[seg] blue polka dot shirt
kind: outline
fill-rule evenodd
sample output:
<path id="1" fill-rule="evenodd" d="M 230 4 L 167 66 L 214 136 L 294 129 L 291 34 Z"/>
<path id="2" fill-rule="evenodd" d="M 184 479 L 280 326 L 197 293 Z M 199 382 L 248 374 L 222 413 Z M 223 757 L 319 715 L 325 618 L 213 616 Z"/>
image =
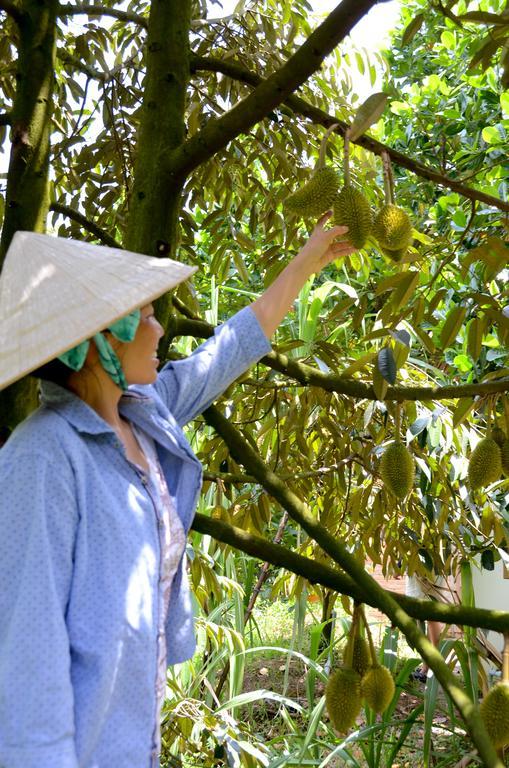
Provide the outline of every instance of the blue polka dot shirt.
<path id="1" fill-rule="evenodd" d="M 159 760 L 152 750 L 157 707 L 156 699 L 159 557 L 159 538 L 151 479 L 125 457 L 124 449 L 110 425 L 76 395 L 56 385 L 44 383 L 41 406 L 15 430 L 0 453 L 0 768 L 154 768 Z M 130 388 L 119 403 L 121 415 L 153 437 L 173 503 L 185 530 L 189 531 L 201 483 L 201 468 L 182 432 L 182 426 L 203 411 L 231 382 L 271 349 L 252 310 L 248 306 L 217 329 L 215 334 L 186 359 L 166 364 L 154 385 Z M 165 631 L 168 665 L 190 658 L 195 648 L 192 609 L 183 557 L 173 581 Z"/>

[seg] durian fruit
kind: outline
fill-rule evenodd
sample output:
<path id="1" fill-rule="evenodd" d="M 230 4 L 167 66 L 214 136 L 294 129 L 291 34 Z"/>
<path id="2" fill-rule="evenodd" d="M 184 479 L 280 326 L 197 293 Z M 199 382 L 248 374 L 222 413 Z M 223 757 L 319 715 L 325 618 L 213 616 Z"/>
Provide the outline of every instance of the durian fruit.
<path id="1" fill-rule="evenodd" d="M 480 713 L 487 731 L 497 749 L 509 744 L 509 682 L 500 682 L 493 687 L 484 698 L 480 705 Z"/>
<path id="2" fill-rule="evenodd" d="M 336 197 L 334 201 L 333 209 L 334 213 L 333 222 L 334 225 L 348 226 L 348 233 L 345 235 L 355 248 L 363 248 L 371 232 L 372 226 L 372 214 L 369 201 L 361 191 L 349 185 L 345 185 Z"/>
<path id="3" fill-rule="evenodd" d="M 286 199 L 286 205 L 288 209 L 305 218 L 309 218 L 319 216 L 331 208 L 337 195 L 339 186 L 339 180 L 337 174 L 332 167 L 324 166 L 316 170 L 310 180 Z"/>
<path id="4" fill-rule="evenodd" d="M 373 223 L 373 234 L 381 248 L 385 248 L 391 251 L 395 251 L 406 250 L 410 244 L 412 239 L 412 225 L 409 216 L 402 208 L 391 203 L 382 206 L 376 216 Z"/>
<path id="5" fill-rule="evenodd" d="M 503 430 L 499 427 L 495 427 L 492 429 L 491 436 L 492 438 L 499 446 L 501 449 L 504 442 L 507 438 Z"/>
<path id="6" fill-rule="evenodd" d="M 367 640 L 359 634 L 356 634 L 353 639 L 352 668 L 360 675 L 361 679 L 371 665 L 371 656 Z"/>
<path id="7" fill-rule="evenodd" d="M 335 729 L 340 733 L 345 733 L 354 725 L 355 721 L 361 710 L 362 702 L 360 686 L 361 680 L 360 675 L 353 669 L 346 667 L 341 667 L 330 675 L 325 690 L 326 707 L 331 721 Z"/>
<path id="8" fill-rule="evenodd" d="M 362 678 L 361 683 L 361 695 L 372 710 L 377 713 L 381 713 L 385 711 L 389 705 L 394 695 L 395 689 L 395 685 L 393 677 L 389 669 L 384 666 L 378 665 L 370 668 Z"/>
<path id="9" fill-rule="evenodd" d="M 409 248 L 405 247 L 399 249 L 393 250 L 386 248 L 382 248 L 380 249 L 383 255 L 384 255 L 393 261 L 397 263 L 403 260 L 407 253 L 408 249 Z"/>
<path id="10" fill-rule="evenodd" d="M 500 477 L 502 470 L 502 457 L 501 450 L 499 446 L 492 437 L 485 437 L 478 442 L 470 457 L 468 468 L 468 476 L 470 487 L 474 490 L 485 486 L 495 481 Z"/>
<path id="11" fill-rule="evenodd" d="M 401 441 L 397 440 L 389 445 L 383 453 L 380 464 L 380 473 L 385 486 L 398 498 L 402 499 L 409 493 L 413 486 L 415 471 L 415 463 L 412 454 L 408 449 Z"/>

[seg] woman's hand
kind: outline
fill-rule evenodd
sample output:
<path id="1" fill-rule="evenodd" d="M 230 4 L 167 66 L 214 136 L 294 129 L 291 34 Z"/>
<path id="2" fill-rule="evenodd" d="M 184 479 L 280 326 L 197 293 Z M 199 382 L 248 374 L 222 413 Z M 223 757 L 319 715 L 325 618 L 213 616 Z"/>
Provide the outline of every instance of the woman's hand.
<path id="1" fill-rule="evenodd" d="M 356 250 L 344 236 L 349 229 L 344 226 L 336 226 L 325 230 L 325 225 L 332 214 L 329 210 L 318 222 L 306 243 L 292 261 L 288 264 L 264 293 L 251 305 L 266 336 L 270 338 L 279 324 L 291 307 L 301 288 L 312 274 L 319 273 L 327 264 L 336 259 L 352 253 Z"/>
<path id="2" fill-rule="evenodd" d="M 335 226 L 325 230 L 325 225 L 332 215 L 332 211 L 329 211 L 320 218 L 306 243 L 294 259 L 294 263 L 304 266 L 308 275 L 319 272 L 333 260 L 352 254 L 356 250 L 345 236 L 349 228 L 345 226 Z"/>

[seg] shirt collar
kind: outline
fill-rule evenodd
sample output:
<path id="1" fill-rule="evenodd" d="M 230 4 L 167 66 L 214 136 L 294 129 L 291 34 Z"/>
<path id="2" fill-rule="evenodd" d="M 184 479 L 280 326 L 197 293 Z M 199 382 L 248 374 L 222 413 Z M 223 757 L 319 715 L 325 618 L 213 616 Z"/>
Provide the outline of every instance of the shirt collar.
<path id="1" fill-rule="evenodd" d="M 115 435 L 114 429 L 99 414 L 75 393 L 55 383 L 42 380 L 40 384 L 40 401 L 42 405 L 55 409 L 79 432 L 96 435 L 105 433 Z M 125 402 L 142 401 L 146 404 L 150 403 L 151 399 L 137 392 L 129 390 L 121 397 L 119 406 L 121 410 Z"/>

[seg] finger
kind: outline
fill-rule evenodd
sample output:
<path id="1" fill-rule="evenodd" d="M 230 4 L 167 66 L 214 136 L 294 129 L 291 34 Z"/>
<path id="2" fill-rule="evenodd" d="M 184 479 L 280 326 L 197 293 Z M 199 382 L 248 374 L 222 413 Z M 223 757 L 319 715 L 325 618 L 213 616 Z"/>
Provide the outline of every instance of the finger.
<path id="1" fill-rule="evenodd" d="M 323 227 L 330 218 L 332 216 L 333 212 L 332 210 L 329 210 L 319 218 L 318 223 L 317 221 L 317 226 L 321 226 Z"/>
<path id="2" fill-rule="evenodd" d="M 330 246 L 330 251 L 335 254 L 342 253 L 346 254 L 355 252 L 357 249 L 348 241 L 342 241 L 344 242 L 334 243 Z"/>
<path id="3" fill-rule="evenodd" d="M 349 230 L 348 226 L 342 225 L 337 225 L 327 230 L 327 231 L 329 235 L 334 238 L 346 234 Z"/>
<path id="4" fill-rule="evenodd" d="M 346 239 L 337 240 L 332 243 L 331 242 L 330 248 L 333 250 L 341 250 L 347 248 L 353 248 L 352 244 L 349 239 L 344 238 Z"/>

